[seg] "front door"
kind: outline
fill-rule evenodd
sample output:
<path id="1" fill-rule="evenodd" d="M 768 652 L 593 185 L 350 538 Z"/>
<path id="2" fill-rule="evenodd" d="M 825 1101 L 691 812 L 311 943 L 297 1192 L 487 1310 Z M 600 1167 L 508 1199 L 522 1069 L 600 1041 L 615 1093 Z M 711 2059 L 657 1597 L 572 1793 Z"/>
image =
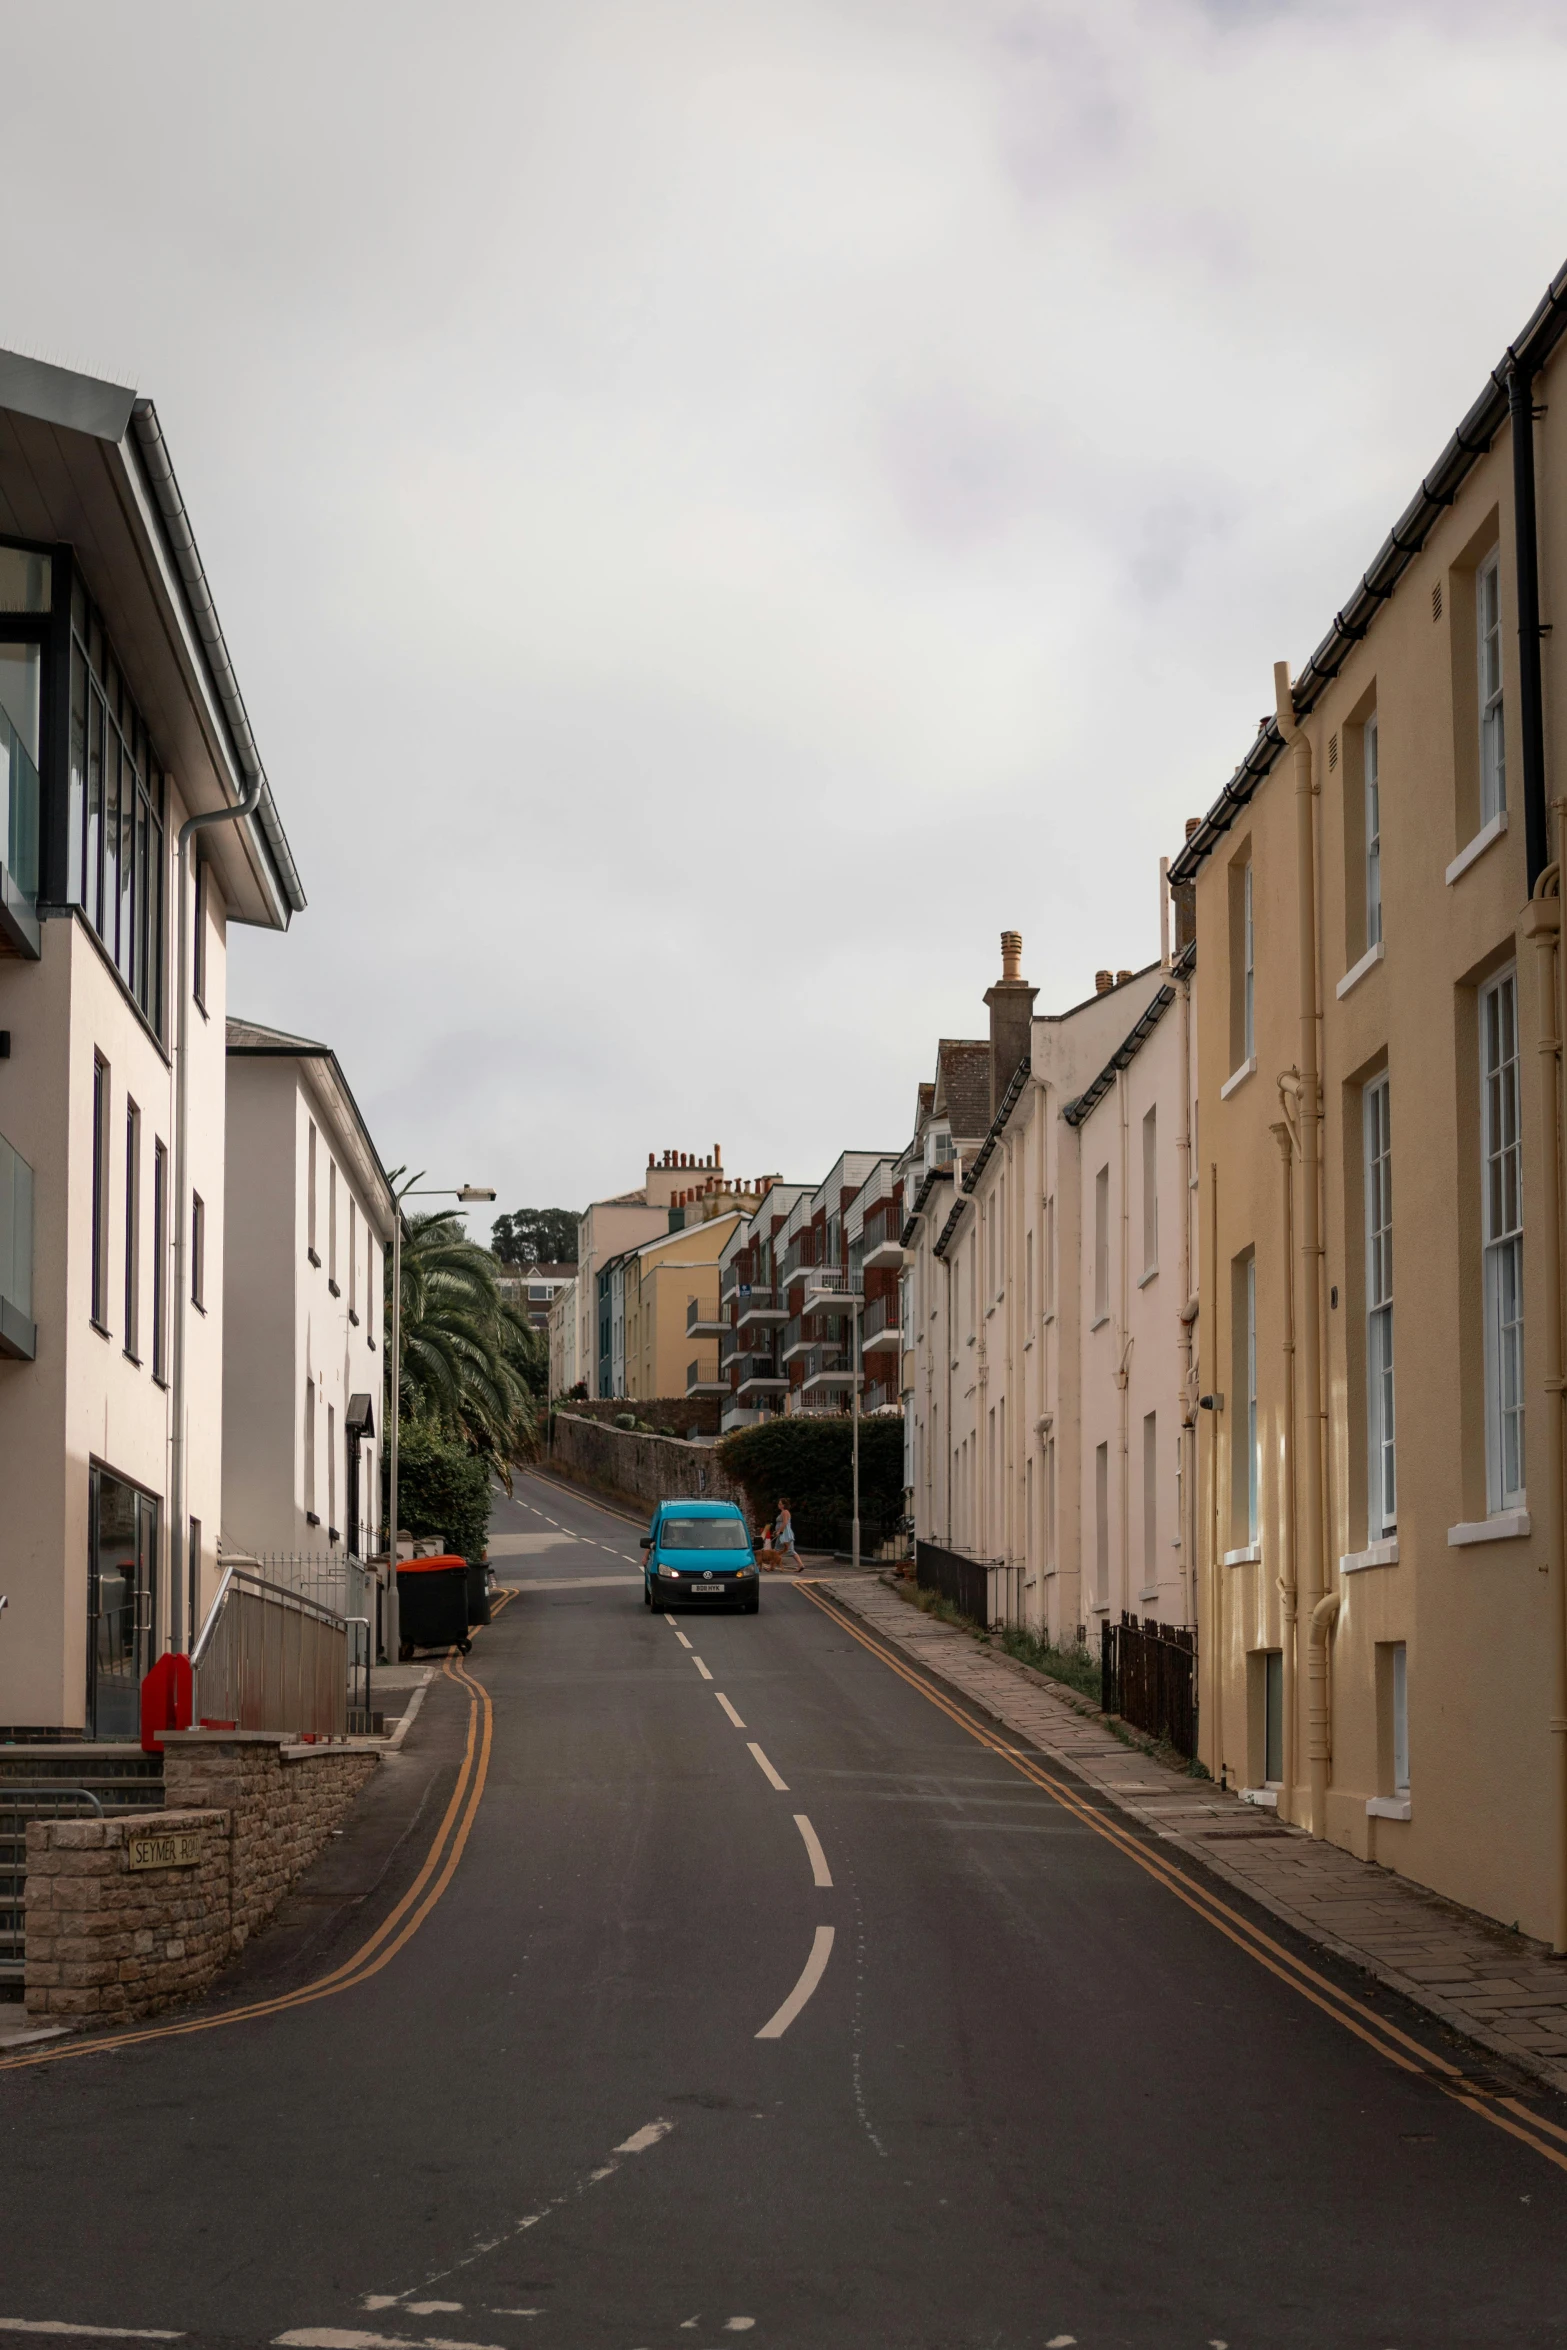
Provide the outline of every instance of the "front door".
<path id="1" fill-rule="evenodd" d="M 132 1741 L 140 1736 L 139 1691 L 154 1656 L 158 1501 L 99 1465 L 90 1466 L 89 1555 L 89 1710 L 93 1736 Z"/>

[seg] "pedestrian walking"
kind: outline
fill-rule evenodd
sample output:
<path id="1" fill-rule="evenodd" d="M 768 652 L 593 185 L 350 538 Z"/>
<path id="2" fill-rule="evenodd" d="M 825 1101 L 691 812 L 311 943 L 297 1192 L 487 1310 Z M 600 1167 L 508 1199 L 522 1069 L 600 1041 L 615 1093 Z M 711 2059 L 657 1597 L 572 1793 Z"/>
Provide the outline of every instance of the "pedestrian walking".
<path id="1" fill-rule="evenodd" d="M 773 1548 L 778 1557 L 780 1568 L 785 1571 L 797 1571 L 799 1565 L 789 1500 L 785 1497 L 780 1497 L 773 1527 Z"/>

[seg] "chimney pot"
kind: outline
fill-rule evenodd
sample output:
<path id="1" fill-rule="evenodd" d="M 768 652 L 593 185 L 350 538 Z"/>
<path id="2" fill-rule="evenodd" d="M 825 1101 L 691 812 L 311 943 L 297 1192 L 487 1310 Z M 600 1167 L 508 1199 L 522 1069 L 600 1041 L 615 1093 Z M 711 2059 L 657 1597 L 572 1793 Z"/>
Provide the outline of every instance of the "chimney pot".
<path id="1" fill-rule="evenodd" d="M 1133 973 L 1127 969 L 1121 969 L 1116 972 L 1116 985 L 1118 986 L 1131 980 Z"/>
<path id="2" fill-rule="evenodd" d="M 1001 932 L 1002 974 L 1003 982 L 1015 982 L 1021 979 L 1021 962 L 1022 940 L 1021 933 L 1013 929 Z"/>
<path id="3" fill-rule="evenodd" d="M 1202 819 L 1195 817 L 1185 820 L 1184 837 L 1189 840 L 1195 835 L 1200 828 Z"/>
<path id="4" fill-rule="evenodd" d="M 1095 975 L 1095 985 L 1096 993 L 1101 994 L 1109 991 L 1114 983 L 1113 975 L 1108 969 L 1099 969 Z"/>

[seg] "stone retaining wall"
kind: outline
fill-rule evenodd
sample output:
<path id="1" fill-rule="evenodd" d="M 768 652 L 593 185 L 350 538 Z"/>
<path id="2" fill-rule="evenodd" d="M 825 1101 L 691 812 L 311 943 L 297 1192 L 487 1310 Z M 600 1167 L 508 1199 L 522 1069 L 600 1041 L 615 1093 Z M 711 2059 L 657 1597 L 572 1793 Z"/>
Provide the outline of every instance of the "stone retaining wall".
<path id="1" fill-rule="evenodd" d="M 204 1987 L 232 1954 L 229 1819 L 224 1811 L 162 1810 L 91 1820 L 32 1822 L 28 1828 L 25 1965 L 26 2003 L 30 2013 L 55 2017 L 132 2017 L 148 2014 Z M 197 1865 L 132 1872 L 128 1866 L 128 1839 L 150 1829 L 162 1834 L 194 1830 L 201 1837 L 201 1857 Z"/>
<path id="2" fill-rule="evenodd" d="M 35 1821 L 28 1828 L 25 1955 L 25 2003 L 32 2014 L 121 2020 L 146 2015 L 200 1992 L 271 1914 L 286 1890 L 318 1854 L 381 1758 L 362 1749 L 288 1745 L 278 1733 L 165 1733 L 165 1809 L 92 1820 Z M 200 1834 L 200 1859 L 192 1866 L 131 1870 L 130 1838 L 147 1832 Z"/>
<path id="3" fill-rule="evenodd" d="M 659 1500 L 674 1498 L 731 1501 L 745 1509 L 745 1496 L 720 1467 L 714 1446 L 668 1437 L 642 1434 L 603 1425 L 557 1409 L 550 1465 L 563 1475 L 633 1504 L 651 1506 Z"/>

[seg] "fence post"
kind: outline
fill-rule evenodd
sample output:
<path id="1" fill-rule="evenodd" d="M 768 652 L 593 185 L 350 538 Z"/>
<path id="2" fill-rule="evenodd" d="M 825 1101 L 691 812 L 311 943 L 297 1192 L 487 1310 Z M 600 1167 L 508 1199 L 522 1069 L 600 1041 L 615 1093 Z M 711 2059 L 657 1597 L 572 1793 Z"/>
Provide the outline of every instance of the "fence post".
<path id="1" fill-rule="evenodd" d="M 1101 1625 L 1101 1711 L 1108 1714 L 1115 1711 L 1115 1683 L 1114 1628 L 1106 1616 Z"/>

